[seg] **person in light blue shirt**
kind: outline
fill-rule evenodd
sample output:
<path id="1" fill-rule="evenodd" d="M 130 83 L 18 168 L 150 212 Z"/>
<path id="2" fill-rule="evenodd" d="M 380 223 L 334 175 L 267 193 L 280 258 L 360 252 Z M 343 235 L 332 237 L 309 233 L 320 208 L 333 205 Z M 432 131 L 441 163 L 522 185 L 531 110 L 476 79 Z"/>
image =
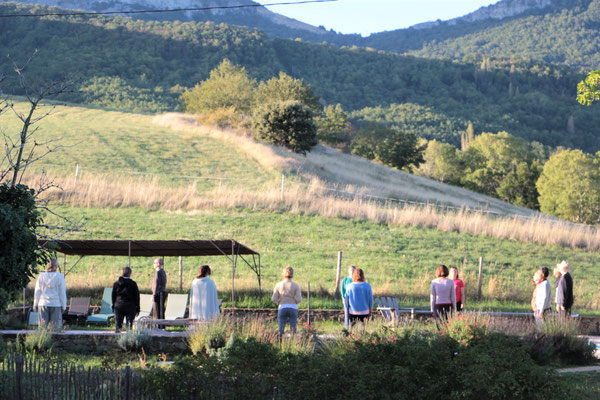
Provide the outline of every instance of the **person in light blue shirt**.
<path id="1" fill-rule="evenodd" d="M 346 297 L 348 298 L 349 308 L 349 315 L 350 323 L 353 324 L 357 321 L 363 322 L 365 319 L 369 318 L 372 312 L 373 304 L 373 297 L 371 285 L 365 281 L 364 272 L 362 269 L 358 268 L 353 273 L 352 280 L 354 281 L 346 288 Z"/>

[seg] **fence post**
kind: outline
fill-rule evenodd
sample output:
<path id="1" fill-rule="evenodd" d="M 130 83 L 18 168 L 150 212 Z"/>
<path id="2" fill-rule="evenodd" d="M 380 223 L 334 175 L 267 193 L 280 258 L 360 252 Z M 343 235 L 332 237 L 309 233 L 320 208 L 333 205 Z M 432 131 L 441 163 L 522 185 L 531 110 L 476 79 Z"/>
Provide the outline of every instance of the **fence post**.
<path id="1" fill-rule="evenodd" d="M 179 290 L 182 291 L 183 279 L 183 260 L 182 256 L 179 256 Z"/>
<path id="2" fill-rule="evenodd" d="M 16 389 L 16 397 L 18 400 L 22 400 L 23 398 L 22 378 L 23 372 L 24 362 L 23 355 L 18 354 L 15 359 L 15 371 Z"/>
<path id="3" fill-rule="evenodd" d="M 78 179 L 79 173 L 79 166 L 77 163 L 76 165 L 75 178 L 74 182 L 74 186 L 76 187 Z"/>
<path id="4" fill-rule="evenodd" d="M 285 176 L 286 175 L 282 174 L 281 189 L 281 200 L 283 203 L 284 199 L 284 195 L 285 181 Z"/>
<path id="5" fill-rule="evenodd" d="M 132 378 L 131 369 L 129 365 L 125 367 L 125 400 L 130 400 L 131 398 L 131 390 L 132 389 L 131 380 Z"/>
<path id="6" fill-rule="evenodd" d="M 480 257 L 479 260 L 479 264 L 478 283 L 478 300 L 481 300 L 482 294 L 482 285 L 483 265 L 483 257 Z"/>
<path id="7" fill-rule="evenodd" d="M 335 296 L 339 298 L 340 292 L 340 284 L 341 276 L 342 256 L 343 256 L 342 251 L 338 252 L 337 270 L 336 277 L 335 292 Z"/>
<path id="8" fill-rule="evenodd" d="M 310 324 L 310 281 L 308 281 L 307 296 L 308 307 L 307 314 L 307 320 L 309 326 Z"/>

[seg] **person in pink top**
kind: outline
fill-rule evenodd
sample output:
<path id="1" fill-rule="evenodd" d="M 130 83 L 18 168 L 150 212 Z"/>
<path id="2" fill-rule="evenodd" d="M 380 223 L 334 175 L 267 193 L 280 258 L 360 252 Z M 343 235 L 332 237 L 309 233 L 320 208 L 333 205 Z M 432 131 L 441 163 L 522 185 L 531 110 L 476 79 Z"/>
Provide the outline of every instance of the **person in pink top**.
<path id="1" fill-rule="evenodd" d="M 433 280 L 431 284 L 430 300 L 431 304 L 431 310 L 436 321 L 436 325 L 439 319 L 446 319 L 454 312 L 456 312 L 456 292 L 454 283 L 451 279 L 447 279 L 449 272 L 448 268 L 444 265 L 439 265 L 436 270 L 436 279 Z"/>
<path id="2" fill-rule="evenodd" d="M 455 267 L 451 267 L 450 269 L 448 278 L 453 280 L 455 286 L 456 294 L 456 308 L 458 312 L 464 310 L 465 302 L 465 286 L 463 281 L 459 277 L 459 270 Z"/>

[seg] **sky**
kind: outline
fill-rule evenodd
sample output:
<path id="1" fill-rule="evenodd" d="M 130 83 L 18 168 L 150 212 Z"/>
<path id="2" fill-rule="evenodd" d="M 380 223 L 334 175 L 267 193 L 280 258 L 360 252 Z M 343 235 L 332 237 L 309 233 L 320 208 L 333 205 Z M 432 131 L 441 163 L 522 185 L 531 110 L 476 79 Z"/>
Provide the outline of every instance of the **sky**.
<path id="1" fill-rule="evenodd" d="M 323 26 L 341 33 L 359 33 L 365 36 L 377 32 L 405 28 L 420 23 L 439 19 L 446 20 L 465 15 L 481 7 L 496 3 L 499 0 L 356 0 L 338 0 L 331 3 L 317 3 L 267 7 L 269 10 L 315 26 Z M 253 0 L 261 4 L 285 2 L 295 0 Z"/>

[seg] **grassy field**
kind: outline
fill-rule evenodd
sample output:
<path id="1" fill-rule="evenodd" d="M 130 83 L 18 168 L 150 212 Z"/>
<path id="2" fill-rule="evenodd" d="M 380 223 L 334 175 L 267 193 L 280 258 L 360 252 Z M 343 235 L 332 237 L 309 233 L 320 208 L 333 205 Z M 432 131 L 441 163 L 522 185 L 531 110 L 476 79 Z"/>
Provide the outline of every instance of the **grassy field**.
<path id="1" fill-rule="evenodd" d="M 537 267 L 544 265 L 551 267 L 563 259 L 568 259 L 574 267 L 576 305 L 577 312 L 598 313 L 598 291 L 596 266 L 599 260 L 599 253 L 554 246 L 545 246 L 421 228 L 389 226 L 368 221 L 261 211 L 216 209 L 191 212 L 152 211 L 140 208 L 113 208 L 109 209 L 64 207 L 57 210 L 60 214 L 83 221 L 88 232 L 72 234 L 72 238 L 159 239 L 233 238 L 260 252 L 262 256 L 264 286 L 267 292 L 278 281 L 282 266 L 291 265 L 297 269 L 296 279 L 304 290 L 311 281 L 312 307 L 339 307 L 339 302 L 330 296 L 334 291 L 337 251 L 343 251 L 344 271 L 351 262 L 363 268 L 376 293 L 398 296 L 403 304 L 424 308 L 428 306 L 429 284 L 437 264 L 459 265 L 467 284 L 468 305 L 471 309 L 488 308 L 527 311 L 532 288 L 531 275 Z M 118 276 L 119 268 L 127 263 L 127 258 L 85 257 L 67 276 L 67 285 L 76 291 L 91 290 L 100 296 L 100 288 L 111 284 Z M 231 264 L 223 257 L 198 259 L 189 257 L 184 260 L 184 289 L 188 289 L 200 263 L 208 263 L 214 267 L 214 277 L 223 298 L 229 299 Z M 237 272 L 236 288 L 241 290 L 237 305 L 254 306 L 271 306 L 268 296 L 261 301 L 256 295 L 257 284 L 252 272 L 241 264 Z M 149 291 L 153 274 L 151 258 L 133 258 L 134 276 L 144 291 Z M 479 256 L 484 257 L 484 299 L 480 302 L 472 301 L 476 293 L 476 276 Z M 174 258 L 166 258 L 170 290 L 177 290 L 178 261 Z M 68 257 L 66 269 L 76 261 L 76 257 Z"/>

